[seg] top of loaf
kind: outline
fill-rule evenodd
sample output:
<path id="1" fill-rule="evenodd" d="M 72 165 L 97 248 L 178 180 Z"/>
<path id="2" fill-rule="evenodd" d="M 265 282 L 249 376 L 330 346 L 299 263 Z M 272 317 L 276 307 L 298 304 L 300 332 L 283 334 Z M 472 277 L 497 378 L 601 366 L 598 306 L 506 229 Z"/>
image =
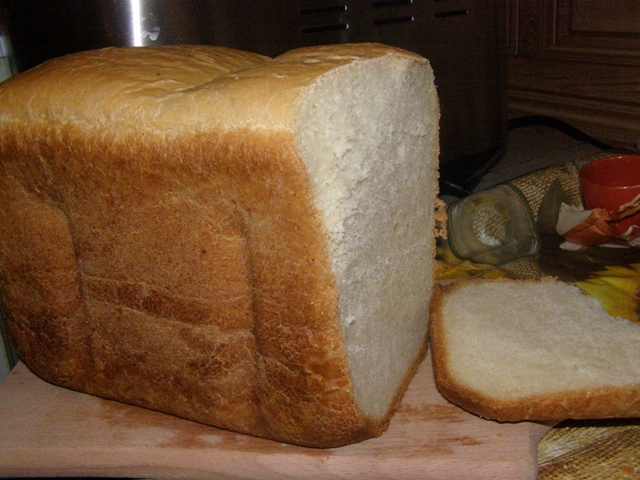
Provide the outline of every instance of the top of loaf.
<path id="1" fill-rule="evenodd" d="M 414 57 L 416 61 L 426 61 L 419 56 L 396 48 L 375 44 L 344 44 L 293 50 L 273 59 L 260 55 L 223 47 L 207 46 L 178 46 L 111 48 L 82 52 L 53 59 L 0 84 L 0 104 L 11 104 L 12 109 L 2 108 L 0 122 L 56 122 L 75 123 L 87 127 L 120 129 L 127 125 L 163 133 L 180 132 L 188 125 L 197 130 L 198 126 L 232 128 L 237 127 L 290 128 L 293 114 L 291 100 L 323 73 L 359 60 L 375 59 L 389 54 Z"/>

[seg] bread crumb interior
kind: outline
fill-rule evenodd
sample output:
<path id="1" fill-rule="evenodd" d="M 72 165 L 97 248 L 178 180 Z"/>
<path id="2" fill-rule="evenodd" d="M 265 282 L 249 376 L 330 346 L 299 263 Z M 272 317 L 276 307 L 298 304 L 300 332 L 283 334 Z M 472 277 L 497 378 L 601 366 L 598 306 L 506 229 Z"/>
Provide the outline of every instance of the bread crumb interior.
<path id="1" fill-rule="evenodd" d="M 598 300 L 583 294 L 578 288 L 561 282 L 544 281 L 540 282 L 493 282 L 460 288 L 446 297 L 443 313 L 448 359 L 450 371 L 459 382 L 490 397 L 512 399 L 565 391 L 634 384 L 640 379 L 640 325 L 620 318 L 614 318 L 603 310 Z"/>
<path id="2" fill-rule="evenodd" d="M 385 60 L 353 63 L 324 75 L 303 95 L 296 119 L 296 141 L 310 175 L 316 203 L 328 231 L 328 247 L 339 293 L 339 308 L 356 401 L 364 413 L 373 418 L 381 418 L 386 414 L 400 385 L 423 345 L 427 328 L 428 308 L 433 280 L 434 232 L 434 202 L 437 192 L 438 107 L 435 92 L 424 86 L 434 84 L 430 70 L 407 59 L 400 58 L 392 62 Z"/>

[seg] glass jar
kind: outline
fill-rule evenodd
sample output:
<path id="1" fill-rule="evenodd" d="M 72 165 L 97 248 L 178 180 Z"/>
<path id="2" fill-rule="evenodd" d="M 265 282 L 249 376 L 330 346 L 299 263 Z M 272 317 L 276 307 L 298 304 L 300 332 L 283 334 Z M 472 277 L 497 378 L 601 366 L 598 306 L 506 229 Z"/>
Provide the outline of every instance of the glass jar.
<path id="1" fill-rule="evenodd" d="M 526 199 L 520 190 L 509 184 L 503 184 L 475 193 L 448 205 L 447 210 L 447 227 L 448 243 L 454 255 L 460 258 L 497 266 L 505 264 L 524 256 L 536 253 L 539 248 L 539 243 L 532 212 Z"/>

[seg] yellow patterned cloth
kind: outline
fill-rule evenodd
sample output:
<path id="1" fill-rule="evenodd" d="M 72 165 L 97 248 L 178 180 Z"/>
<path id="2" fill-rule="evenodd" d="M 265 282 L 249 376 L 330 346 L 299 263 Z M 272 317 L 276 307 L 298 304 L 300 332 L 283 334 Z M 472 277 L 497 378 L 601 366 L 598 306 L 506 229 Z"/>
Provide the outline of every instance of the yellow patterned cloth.
<path id="1" fill-rule="evenodd" d="M 500 267 L 478 264 L 456 258 L 451 252 L 445 240 L 438 239 L 438 252 L 437 277 L 440 281 L 476 278 L 526 278 L 531 279 L 552 276 L 577 285 L 586 292 L 598 298 L 609 313 L 634 321 L 640 321 L 640 248 L 628 249 L 591 248 L 581 252 L 566 252 L 559 249 L 562 238 L 547 231 L 541 238 L 541 249 L 536 255 L 520 259 Z M 640 418 L 603 421 L 567 421 L 553 428 L 543 437 L 538 447 L 539 480 L 592 479 L 640 479 Z M 591 159 L 584 159 L 561 166 L 544 169 L 509 182 L 522 191 L 530 206 L 540 229 L 544 229 L 544 217 L 550 213 L 546 210 L 560 197 L 579 206 L 577 175 L 579 167 Z"/>

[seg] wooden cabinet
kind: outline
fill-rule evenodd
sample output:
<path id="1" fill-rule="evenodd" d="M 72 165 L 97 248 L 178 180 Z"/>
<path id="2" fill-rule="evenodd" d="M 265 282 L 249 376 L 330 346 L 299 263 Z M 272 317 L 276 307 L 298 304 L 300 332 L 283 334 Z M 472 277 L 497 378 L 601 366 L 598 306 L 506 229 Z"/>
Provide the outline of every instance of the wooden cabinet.
<path id="1" fill-rule="evenodd" d="M 508 114 L 511 118 L 531 114 L 549 116 L 563 120 L 599 139 L 614 145 L 635 149 L 640 135 L 640 0 L 508 0 L 508 69 Z"/>

